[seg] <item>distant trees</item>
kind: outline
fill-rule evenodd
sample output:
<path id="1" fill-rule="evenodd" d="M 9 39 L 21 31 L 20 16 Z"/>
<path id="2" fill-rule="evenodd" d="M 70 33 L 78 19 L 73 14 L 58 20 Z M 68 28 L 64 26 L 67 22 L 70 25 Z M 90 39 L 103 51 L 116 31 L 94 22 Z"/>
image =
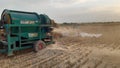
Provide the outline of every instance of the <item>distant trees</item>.
<path id="1" fill-rule="evenodd" d="M 69 22 L 71 23 L 65 22 L 61 24 L 63 25 L 79 25 L 92 24 L 120 24 L 120 22 L 116 22 L 113 21 L 109 22 L 89 22 L 83 23 L 79 23 Z"/>

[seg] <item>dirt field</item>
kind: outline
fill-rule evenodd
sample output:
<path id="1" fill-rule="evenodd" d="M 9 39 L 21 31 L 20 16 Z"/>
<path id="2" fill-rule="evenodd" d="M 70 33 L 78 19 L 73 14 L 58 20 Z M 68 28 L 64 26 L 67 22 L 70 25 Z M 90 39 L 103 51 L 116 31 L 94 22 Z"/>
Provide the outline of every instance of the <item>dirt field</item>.
<path id="1" fill-rule="evenodd" d="M 16 55 L 13 57 L 9 57 L 9 58 L 3 55 L 0 55 L 0 68 L 120 68 L 120 24 L 86 24 L 84 25 L 72 25 L 60 26 L 59 28 L 55 29 L 55 32 L 58 32 L 62 34 L 63 36 L 60 38 L 56 38 L 56 43 L 48 46 L 44 49 L 37 53 L 34 53 L 31 49 L 19 51 L 20 52 L 16 52 Z"/>

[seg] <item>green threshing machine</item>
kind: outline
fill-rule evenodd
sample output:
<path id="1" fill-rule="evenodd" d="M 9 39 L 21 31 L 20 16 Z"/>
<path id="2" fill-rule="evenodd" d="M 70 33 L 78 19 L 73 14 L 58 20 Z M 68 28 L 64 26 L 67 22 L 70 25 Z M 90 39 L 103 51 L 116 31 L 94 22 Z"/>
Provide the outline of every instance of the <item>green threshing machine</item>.
<path id="1" fill-rule="evenodd" d="M 53 40 L 53 35 L 52 37 L 51 33 L 53 29 L 51 22 L 51 20 L 47 15 L 43 14 L 38 14 L 34 12 L 27 12 L 21 11 L 9 10 L 5 9 L 2 14 L 1 16 L 0 27 L 0 53 L 5 53 L 9 56 L 13 55 L 13 52 L 19 50 L 30 48 L 33 48 L 35 52 L 37 52 L 43 48 L 47 45 L 55 42 Z"/>

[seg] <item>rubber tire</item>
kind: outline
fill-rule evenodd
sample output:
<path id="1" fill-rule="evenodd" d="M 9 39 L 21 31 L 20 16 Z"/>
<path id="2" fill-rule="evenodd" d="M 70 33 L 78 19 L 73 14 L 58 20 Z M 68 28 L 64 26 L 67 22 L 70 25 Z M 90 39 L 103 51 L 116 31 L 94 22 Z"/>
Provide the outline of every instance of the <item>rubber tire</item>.
<path id="1" fill-rule="evenodd" d="M 44 41 L 40 40 L 36 42 L 34 46 L 34 50 L 35 52 L 39 52 L 41 50 L 46 47 L 46 43 Z"/>

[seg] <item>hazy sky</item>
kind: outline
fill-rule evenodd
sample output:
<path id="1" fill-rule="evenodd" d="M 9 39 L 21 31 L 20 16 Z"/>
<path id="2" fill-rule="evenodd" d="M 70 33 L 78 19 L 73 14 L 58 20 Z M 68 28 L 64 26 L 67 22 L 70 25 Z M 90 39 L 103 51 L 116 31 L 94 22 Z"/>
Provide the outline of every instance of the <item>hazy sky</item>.
<path id="1" fill-rule="evenodd" d="M 42 13 L 46 14 L 51 18 L 55 20 L 55 21 L 60 23 L 63 22 L 92 22 L 109 21 L 120 21 L 120 0 L 0 0 L 0 15 L 4 9 L 23 10 L 21 11 L 31 11 L 36 12 L 40 14 Z"/>

